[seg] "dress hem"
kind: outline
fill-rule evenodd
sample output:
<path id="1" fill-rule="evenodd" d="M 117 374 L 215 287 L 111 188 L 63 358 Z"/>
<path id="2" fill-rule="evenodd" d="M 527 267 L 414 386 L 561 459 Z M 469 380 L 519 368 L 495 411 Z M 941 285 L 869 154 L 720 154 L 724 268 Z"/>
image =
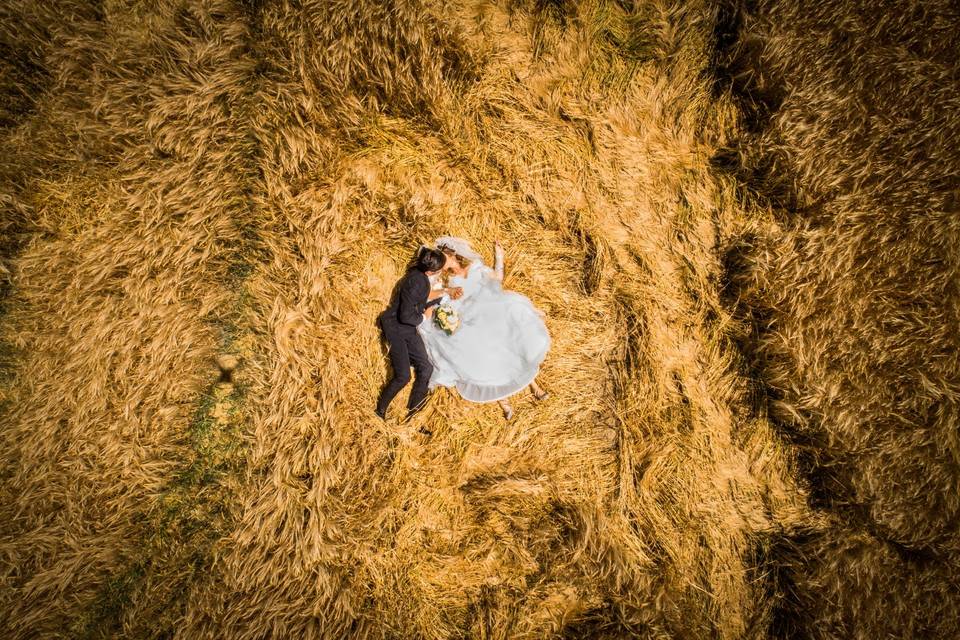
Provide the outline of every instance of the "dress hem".
<path id="1" fill-rule="evenodd" d="M 509 397 L 520 391 L 534 381 L 539 372 L 539 365 L 538 365 L 522 377 L 507 384 L 488 387 L 473 384 L 458 382 L 454 385 L 458 392 L 463 399 L 473 403 L 482 404 L 499 401 Z M 464 390 L 465 387 L 470 387 L 484 389 L 495 389 L 495 396 L 490 398 L 476 399 L 467 395 Z"/>

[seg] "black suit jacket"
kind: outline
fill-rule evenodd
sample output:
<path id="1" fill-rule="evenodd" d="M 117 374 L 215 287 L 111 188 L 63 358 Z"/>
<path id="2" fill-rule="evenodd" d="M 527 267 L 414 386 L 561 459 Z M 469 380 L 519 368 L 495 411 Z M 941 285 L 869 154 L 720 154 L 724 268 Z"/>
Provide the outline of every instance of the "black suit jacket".
<path id="1" fill-rule="evenodd" d="M 427 301 L 431 287 L 428 277 L 422 272 L 416 269 L 411 269 L 403 277 L 396 288 L 396 292 L 386 310 L 382 315 L 383 321 L 401 328 L 413 329 L 423 321 L 425 311 L 427 307 L 440 303 L 440 297 Z"/>

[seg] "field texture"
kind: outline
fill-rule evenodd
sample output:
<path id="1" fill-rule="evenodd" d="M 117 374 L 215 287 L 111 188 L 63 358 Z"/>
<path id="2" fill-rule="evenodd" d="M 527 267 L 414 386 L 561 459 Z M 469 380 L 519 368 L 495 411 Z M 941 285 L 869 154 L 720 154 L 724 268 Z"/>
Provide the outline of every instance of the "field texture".
<path id="1" fill-rule="evenodd" d="M 58 1 L 3 0 L 0 17 L 0 638 L 60 638 L 512 638 L 954 638 L 960 623 L 960 43 L 960 7 L 948 0 L 781 2 L 573 0 Z M 496 405 L 470 405 L 441 390 L 412 424 L 399 424 L 401 394 L 386 425 L 372 411 L 389 369 L 375 320 L 416 246 L 447 233 L 468 237 L 491 260 L 494 239 L 507 248 L 506 286 L 529 296 L 545 313 L 554 343 L 539 380 L 553 395 L 542 405 L 520 394 L 513 423 L 505 424 Z"/>

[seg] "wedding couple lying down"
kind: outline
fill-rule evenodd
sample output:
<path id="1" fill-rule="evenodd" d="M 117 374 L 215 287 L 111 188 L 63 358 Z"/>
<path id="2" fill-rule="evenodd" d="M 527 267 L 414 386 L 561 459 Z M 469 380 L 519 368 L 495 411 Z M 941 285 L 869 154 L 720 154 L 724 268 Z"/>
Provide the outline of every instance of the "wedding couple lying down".
<path id="1" fill-rule="evenodd" d="M 399 282 L 389 306 L 379 317 L 379 323 L 388 346 L 393 375 L 382 391 L 375 412 L 384 420 L 391 400 L 411 381 L 410 368 L 414 369 L 415 377 L 407 405 L 409 418 L 424 406 L 428 390 L 440 386 L 455 388 L 465 400 L 480 403 L 498 401 L 506 420 L 512 419 L 513 410 L 507 398 L 528 386 L 537 400 L 544 400 L 548 394 L 536 384 L 536 376 L 550 346 L 550 338 L 541 313 L 525 295 L 502 288 L 504 270 L 502 246 L 495 244 L 495 267 L 491 269 L 465 239 L 446 236 L 437 239 L 433 247 L 422 247 L 408 271 Z"/>

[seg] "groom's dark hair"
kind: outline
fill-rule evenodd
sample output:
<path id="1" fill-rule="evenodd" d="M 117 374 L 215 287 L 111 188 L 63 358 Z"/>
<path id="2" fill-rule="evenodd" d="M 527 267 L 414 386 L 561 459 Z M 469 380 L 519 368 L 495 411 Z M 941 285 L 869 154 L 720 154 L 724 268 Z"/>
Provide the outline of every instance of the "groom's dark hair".
<path id="1" fill-rule="evenodd" d="M 441 270 L 446 262 L 446 256 L 439 250 L 427 247 L 421 247 L 414 262 L 414 268 L 422 272 L 429 272 Z"/>

